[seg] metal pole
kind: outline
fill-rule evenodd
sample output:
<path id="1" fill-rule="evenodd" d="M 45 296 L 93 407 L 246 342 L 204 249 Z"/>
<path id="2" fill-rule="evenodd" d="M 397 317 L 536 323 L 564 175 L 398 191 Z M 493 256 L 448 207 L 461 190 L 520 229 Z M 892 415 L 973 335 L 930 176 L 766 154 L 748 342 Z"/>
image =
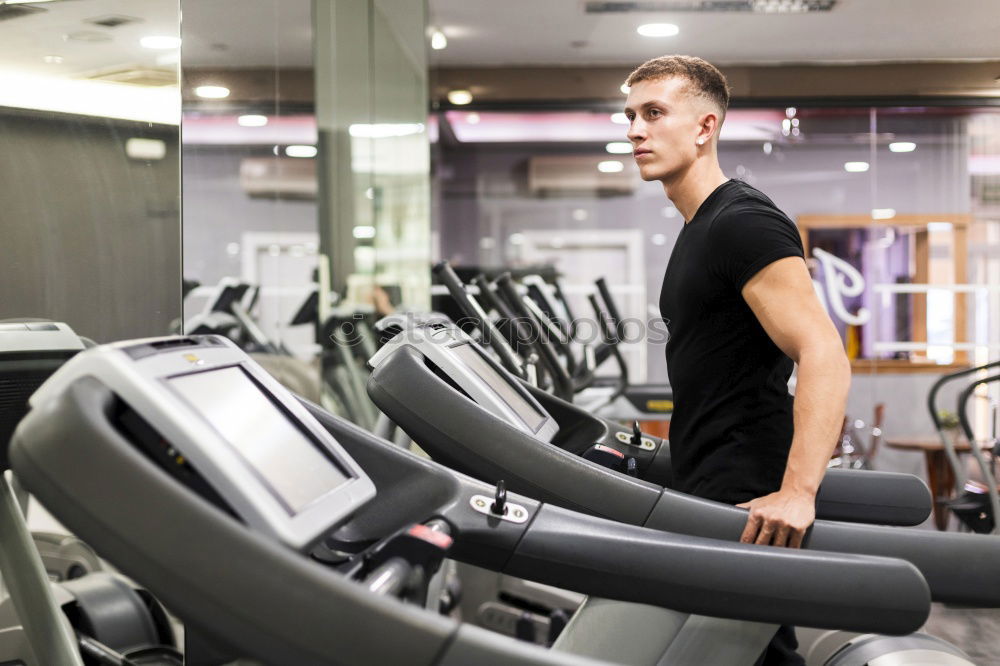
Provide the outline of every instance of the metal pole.
<path id="1" fill-rule="evenodd" d="M 22 514 L 13 490 L 4 475 L 0 473 L 0 568 L 22 627 L 39 666 L 83 666 L 72 629 L 55 602 L 46 573 Z"/>

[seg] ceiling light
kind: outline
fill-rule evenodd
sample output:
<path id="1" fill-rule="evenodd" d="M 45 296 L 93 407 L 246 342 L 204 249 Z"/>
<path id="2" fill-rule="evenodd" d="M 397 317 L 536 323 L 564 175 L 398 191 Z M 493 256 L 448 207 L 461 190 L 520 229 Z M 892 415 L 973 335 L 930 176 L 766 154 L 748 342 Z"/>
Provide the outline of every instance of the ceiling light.
<path id="1" fill-rule="evenodd" d="M 867 172 L 869 169 L 869 163 L 861 161 L 854 162 L 846 162 L 844 165 L 844 170 L 851 173 L 858 173 Z"/>
<path id="2" fill-rule="evenodd" d="M 229 89 L 223 86 L 205 85 L 203 86 L 199 86 L 194 89 L 194 93 L 199 97 L 207 99 L 222 99 L 228 97 L 230 93 Z"/>
<path id="3" fill-rule="evenodd" d="M 349 133 L 352 137 L 359 138 L 383 138 L 407 136 L 422 133 L 425 129 L 423 124 L 419 123 L 381 123 L 369 124 L 357 123 L 349 126 Z"/>
<path id="4" fill-rule="evenodd" d="M 896 213 L 895 209 L 888 208 L 882 209 L 877 208 L 871 210 L 871 215 L 872 219 L 877 220 L 891 219 L 895 217 Z"/>
<path id="5" fill-rule="evenodd" d="M 627 142 L 611 142 L 606 144 L 606 152 L 614 154 L 630 154 L 633 152 L 632 145 Z"/>
<path id="6" fill-rule="evenodd" d="M 177 87 L 165 86 L 154 88 L 91 80 L 70 80 L 57 77 L 17 73 L 0 70 L 0 107 L 6 107 L 120 119 L 159 124 L 178 125 L 180 118 L 180 97 Z"/>
<path id="7" fill-rule="evenodd" d="M 928 222 L 926 226 L 929 232 L 949 232 L 953 230 L 953 225 L 949 222 Z"/>
<path id="8" fill-rule="evenodd" d="M 316 146 L 306 145 L 290 145 L 285 148 L 286 157 L 309 158 L 315 157 L 318 152 Z"/>
<path id="9" fill-rule="evenodd" d="M 603 173 L 618 173 L 624 171 L 624 163 L 618 160 L 608 160 L 599 162 L 597 166 L 598 170 Z"/>
<path id="10" fill-rule="evenodd" d="M 679 33 L 679 29 L 677 25 L 668 23 L 652 23 L 648 24 L 640 25 L 637 29 L 638 34 L 648 37 L 665 37 L 674 36 Z"/>
<path id="11" fill-rule="evenodd" d="M 47 64 L 61 64 L 64 60 L 62 56 L 54 55 L 47 55 L 43 57 L 43 62 Z"/>
<path id="12" fill-rule="evenodd" d="M 628 94 L 630 90 L 630 86 L 626 84 L 622 84 L 620 87 L 620 91 L 624 94 Z"/>
<path id="13" fill-rule="evenodd" d="M 474 125 L 479 123 L 481 119 L 480 114 L 473 112 L 466 115 L 465 119 L 468 124 Z"/>
<path id="14" fill-rule="evenodd" d="M 159 139 L 137 138 L 128 138 L 125 144 L 125 151 L 127 156 L 133 159 L 150 161 L 163 159 L 166 154 L 166 142 Z"/>
<path id="15" fill-rule="evenodd" d="M 353 237 L 357 239 L 369 239 L 374 238 L 376 234 L 376 230 L 374 226 L 366 225 L 362 225 L 353 227 Z"/>
<path id="16" fill-rule="evenodd" d="M 449 102 L 455 105 L 466 105 L 472 102 L 473 97 L 470 91 L 466 90 L 451 90 L 447 96 Z"/>
<path id="17" fill-rule="evenodd" d="M 765 155 L 771 155 L 773 151 L 773 144 L 770 142 L 765 142 L 762 147 L 762 149 Z"/>
<path id="18" fill-rule="evenodd" d="M 143 48 L 160 50 L 180 48 L 182 40 L 178 37 L 172 36 L 147 36 L 140 39 L 140 44 Z"/>
<path id="19" fill-rule="evenodd" d="M 625 113 L 619 112 L 620 113 L 615 113 L 610 116 L 611 121 L 616 124 L 627 125 L 631 123 Z"/>
<path id="20" fill-rule="evenodd" d="M 447 46 L 447 37 L 441 30 L 434 30 L 431 36 L 430 45 L 433 50 L 444 50 Z"/>
<path id="21" fill-rule="evenodd" d="M 891 152 L 898 153 L 911 152 L 915 150 L 916 144 L 912 142 L 894 142 L 889 144 L 889 148 Z"/>
<path id="22" fill-rule="evenodd" d="M 797 109 L 794 107 L 788 107 L 785 109 L 786 117 L 790 118 L 794 118 L 795 117 L 797 113 Z"/>
<path id="23" fill-rule="evenodd" d="M 238 117 L 237 121 L 240 126 L 249 127 L 259 127 L 267 125 L 268 121 L 267 116 L 255 114 L 248 114 L 246 115 L 242 115 Z"/>

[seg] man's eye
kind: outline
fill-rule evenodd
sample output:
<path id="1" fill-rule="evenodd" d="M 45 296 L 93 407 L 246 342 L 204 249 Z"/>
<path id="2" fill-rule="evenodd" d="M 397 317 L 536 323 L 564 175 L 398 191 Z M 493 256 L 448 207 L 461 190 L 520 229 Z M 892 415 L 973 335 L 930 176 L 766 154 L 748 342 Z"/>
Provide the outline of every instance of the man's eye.
<path id="1" fill-rule="evenodd" d="M 657 109 L 650 109 L 647 113 L 649 117 L 653 118 L 661 116 L 663 114 Z"/>

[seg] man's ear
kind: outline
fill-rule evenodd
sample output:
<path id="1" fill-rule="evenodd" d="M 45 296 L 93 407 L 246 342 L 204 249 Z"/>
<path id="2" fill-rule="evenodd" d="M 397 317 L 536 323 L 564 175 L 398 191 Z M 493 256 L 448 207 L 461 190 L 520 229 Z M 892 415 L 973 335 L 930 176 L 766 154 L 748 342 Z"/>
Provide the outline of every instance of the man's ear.
<path id="1" fill-rule="evenodd" d="M 720 121 L 718 112 L 713 110 L 701 115 L 699 119 L 699 131 L 697 137 L 697 141 L 701 144 L 709 142 L 713 136 L 717 136 L 719 128 Z"/>

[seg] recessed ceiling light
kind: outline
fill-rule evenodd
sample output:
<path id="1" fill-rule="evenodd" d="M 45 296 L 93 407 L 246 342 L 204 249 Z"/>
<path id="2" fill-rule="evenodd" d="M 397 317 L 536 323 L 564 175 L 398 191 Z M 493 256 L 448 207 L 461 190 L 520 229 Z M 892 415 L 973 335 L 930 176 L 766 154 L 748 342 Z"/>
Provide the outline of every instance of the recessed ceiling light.
<path id="1" fill-rule="evenodd" d="M 867 172 L 870 166 L 869 163 L 861 161 L 854 162 L 846 162 L 844 165 L 844 170 L 848 172 L 855 173 Z"/>
<path id="2" fill-rule="evenodd" d="M 630 86 L 626 84 L 622 84 L 620 87 L 620 91 L 624 94 L 628 94 L 630 90 Z"/>
<path id="3" fill-rule="evenodd" d="M 916 144 L 912 142 L 894 142 L 889 144 L 889 148 L 891 152 L 898 153 L 911 152 L 916 149 Z"/>
<path id="4" fill-rule="evenodd" d="M 162 50 L 180 48 L 182 40 L 178 37 L 172 36 L 147 36 L 140 39 L 140 44 L 143 48 Z"/>
<path id="5" fill-rule="evenodd" d="M 449 102 L 455 105 L 466 105 L 472 102 L 473 97 L 470 91 L 466 90 L 451 90 L 447 96 Z"/>
<path id="6" fill-rule="evenodd" d="M 618 160 L 606 160 L 598 163 L 597 167 L 600 172 L 605 173 L 617 173 L 624 170 L 624 164 Z"/>
<path id="7" fill-rule="evenodd" d="M 430 44 L 432 49 L 437 50 L 442 50 L 446 48 L 448 43 L 446 35 L 441 30 L 434 30 L 431 35 Z"/>
<path id="8" fill-rule="evenodd" d="M 43 57 L 43 62 L 47 64 L 60 64 L 64 62 L 63 56 L 53 55 L 47 55 Z"/>
<path id="9" fill-rule="evenodd" d="M 610 116 L 611 121 L 616 124 L 627 125 L 631 123 L 625 113 L 619 112 L 620 113 L 615 113 Z"/>
<path id="10" fill-rule="evenodd" d="M 128 138 L 125 144 L 126 155 L 130 158 L 138 160 L 159 160 L 164 158 L 166 154 L 166 145 L 165 141 L 159 139 L 137 138 Z"/>
<path id="11" fill-rule="evenodd" d="M 935 222 L 928 222 L 926 226 L 929 232 L 944 232 L 951 231 L 953 227 L 952 223 L 944 221 L 937 221 Z"/>
<path id="12" fill-rule="evenodd" d="M 668 23 L 652 23 L 640 25 L 637 29 L 638 34 L 648 37 L 665 37 L 674 36 L 679 33 L 679 28 L 677 25 Z"/>
<path id="13" fill-rule="evenodd" d="M 71 42 L 94 43 L 104 43 L 112 41 L 111 35 L 104 32 L 89 30 L 83 30 L 65 34 L 63 36 L 64 41 Z"/>
<path id="14" fill-rule="evenodd" d="M 229 89 L 223 86 L 205 85 L 203 86 L 199 86 L 194 89 L 194 93 L 199 97 L 210 99 L 222 99 L 228 97 L 230 93 Z"/>
<path id="15" fill-rule="evenodd" d="M 248 114 L 246 115 L 242 115 L 238 117 L 237 121 L 240 126 L 249 127 L 259 127 L 267 125 L 268 121 L 267 116 L 256 114 Z"/>
<path id="16" fill-rule="evenodd" d="M 361 225 L 353 227 L 353 236 L 357 239 L 369 239 L 374 238 L 376 234 L 376 230 L 374 226 L 366 225 Z"/>
<path id="17" fill-rule="evenodd" d="M 316 156 L 318 152 L 316 146 L 306 145 L 290 145 L 285 148 L 285 156 L 300 158 L 311 158 Z"/>
<path id="18" fill-rule="evenodd" d="M 633 152 L 632 145 L 627 142 L 611 142 L 606 144 L 606 152 L 614 154 L 629 154 Z"/>
<path id="19" fill-rule="evenodd" d="M 470 112 L 472 113 L 467 114 L 465 118 L 466 122 L 473 125 L 477 124 L 482 120 L 479 114 L 475 112 Z"/>
<path id="20" fill-rule="evenodd" d="M 883 209 L 877 208 L 871 210 L 871 217 L 876 220 L 893 219 L 896 215 L 895 209 L 887 208 Z"/>

